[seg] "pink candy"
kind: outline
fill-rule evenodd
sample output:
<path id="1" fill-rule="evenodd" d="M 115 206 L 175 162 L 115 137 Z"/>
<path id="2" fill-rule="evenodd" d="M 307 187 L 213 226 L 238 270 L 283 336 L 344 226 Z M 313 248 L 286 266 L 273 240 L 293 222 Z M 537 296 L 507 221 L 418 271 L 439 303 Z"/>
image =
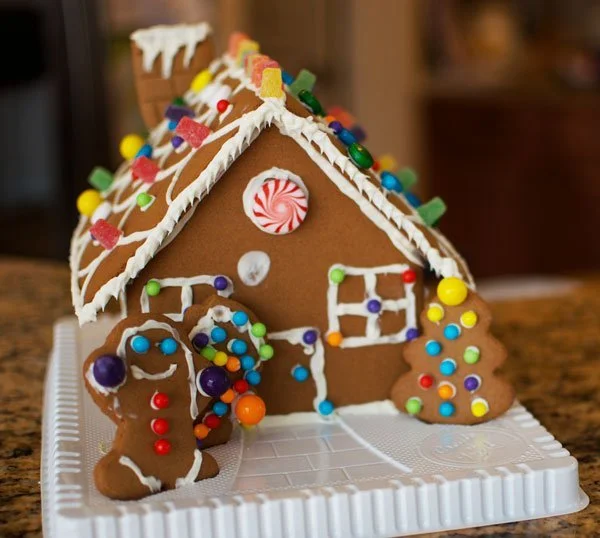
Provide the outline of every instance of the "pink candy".
<path id="1" fill-rule="evenodd" d="M 140 179 L 146 183 L 153 183 L 160 169 L 157 164 L 147 157 L 145 156 L 140 156 L 135 159 L 132 165 L 132 173 L 135 177 Z"/>
<path id="2" fill-rule="evenodd" d="M 201 146 L 203 142 L 209 135 L 211 131 L 207 126 L 197 122 L 187 117 L 183 117 L 179 122 L 175 130 L 176 134 L 180 136 L 189 144 L 196 149 Z"/>
<path id="3" fill-rule="evenodd" d="M 259 60 L 253 65 L 252 76 L 252 83 L 258 88 L 260 88 L 262 82 L 262 78 L 263 72 L 266 68 L 279 68 L 279 64 L 275 61 L 269 58 Z"/>
<path id="4" fill-rule="evenodd" d="M 101 244 L 106 250 L 110 250 L 114 248 L 118 242 L 119 239 L 123 232 L 103 219 L 99 219 L 88 229 L 93 238 Z"/>

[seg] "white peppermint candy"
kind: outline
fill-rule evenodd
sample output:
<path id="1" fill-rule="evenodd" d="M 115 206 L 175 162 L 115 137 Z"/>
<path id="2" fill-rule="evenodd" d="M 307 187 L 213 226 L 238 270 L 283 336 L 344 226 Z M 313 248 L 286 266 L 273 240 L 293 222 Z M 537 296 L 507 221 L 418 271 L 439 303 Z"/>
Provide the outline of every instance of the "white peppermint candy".
<path id="1" fill-rule="evenodd" d="M 304 220 L 308 209 L 308 198 L 304 191 L 294 182 L 289 179 L 271 179 L 264 181 L 254 197 L 252 212 L 255 221 L 265 232 L 281 235 L 289 233 L 297 229 Z"/>

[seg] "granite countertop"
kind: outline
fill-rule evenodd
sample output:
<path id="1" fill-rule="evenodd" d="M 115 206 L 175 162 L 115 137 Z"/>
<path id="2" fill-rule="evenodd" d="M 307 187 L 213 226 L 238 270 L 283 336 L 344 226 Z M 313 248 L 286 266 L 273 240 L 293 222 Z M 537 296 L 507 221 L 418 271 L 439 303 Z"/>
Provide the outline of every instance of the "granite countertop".
<path id="1" fill-rule="evenodd" d="M 600 277 L 585 279 L 580 287 L 564 296 L 535 300 L 507 301 L 491 305 L 495 318 L 494 332 L 509 348 L 509 359 L 505 371 L 515 384 L 520 401 L 550 430 L 579 461 L 581 485 L 590 497 L 591 505 L 582 512 L 566 516 L 445 533 L 442 536 L 600 536 Z M 72 315 L 67 264 L 0 258 L 0 537 L 41 536 L 40 461 L 42 398 L 45 370 L 52 343 L 52 325 L 59 316 Z"/>

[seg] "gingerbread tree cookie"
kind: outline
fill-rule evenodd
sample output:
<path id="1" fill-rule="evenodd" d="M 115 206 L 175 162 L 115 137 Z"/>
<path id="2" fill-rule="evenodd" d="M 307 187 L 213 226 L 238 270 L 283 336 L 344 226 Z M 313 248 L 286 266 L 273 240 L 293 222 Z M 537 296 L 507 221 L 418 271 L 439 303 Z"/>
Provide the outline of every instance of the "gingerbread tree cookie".
<path id="1" fill-rule="evenodd" d="M 442 279 L 438 286 L 436 298 L 420 316 L 424 334 L 407 344 L 404 349 L 404 358 L 411 368 L 410 372 L 400 377 L 393 387 L 391 397 L 398 408 L 424 421 L 434 423 L 475 424 L 490 420 L 504 413 L 511 405 L 514 399 L 514 390 L 507 381 L 494 372 L 505 361 L 506 351 L 502 344 L 490 334 L 491 313 L 485 302 L 460 279 L 451 277 Z"/>

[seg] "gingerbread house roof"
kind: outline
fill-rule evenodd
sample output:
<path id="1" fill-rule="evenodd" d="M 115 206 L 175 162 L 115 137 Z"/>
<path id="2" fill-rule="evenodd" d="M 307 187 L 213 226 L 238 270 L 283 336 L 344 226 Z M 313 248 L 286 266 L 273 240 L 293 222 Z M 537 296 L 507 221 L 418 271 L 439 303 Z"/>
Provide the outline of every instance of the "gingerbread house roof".
<path id="1" fill-rule="evenodd" d="M 152 162 L 159 166 L 153 181 L 145 182 L 132 174 L 132 161 L 125 162 L 117 171 L 111 185 L 102 195 L 105 200 L 90 218 L 82 216 L 72 238 L 70 258 L 72 298 L 80 323 L 91 322 L 112 298 L 119 298 L 125 287 L 159 251 L 168 245 L 187 222 L 197 207 L 234 162 L 267 127 L 274 126 L 284 135 L 294 140 L 337 187 L 342 195 L 351 199 L 372 224 L 386 233 L 393 245 L 410 261 L 423 267 L 426 262 L 437 275 L 462 277 L 473 287 L 473 280 L 465 263 L 450 243 L 437 229 L 429 227 L 401 193 L 389 192 L 381 186 L 381 176 L 372 169 L 361 169 L 348 156 L 346 149 L 323 120 L 306 109 L 286 87 L 282 97 L 260 97 L 260 90 L 232 56 L 225 54 L 208 66 L 213 80 L 198 93 L 190 89 L 183 98 L 194 111 L 194 119 L 211 130 L 198 148 L 184 142 L 175 149 L 167 119 L 151 131 L 147 142 L 152 148 Z M 118 232 L 111 249 L 104 248 L 90 232 L 90 227 L 100 220 Z M 152 203 L 140 208 L 136 201 L 140 193 L 150 194 Z M 217 110 L 216 103 L 225 99 L 230 103 L 224 113 Z"/>

